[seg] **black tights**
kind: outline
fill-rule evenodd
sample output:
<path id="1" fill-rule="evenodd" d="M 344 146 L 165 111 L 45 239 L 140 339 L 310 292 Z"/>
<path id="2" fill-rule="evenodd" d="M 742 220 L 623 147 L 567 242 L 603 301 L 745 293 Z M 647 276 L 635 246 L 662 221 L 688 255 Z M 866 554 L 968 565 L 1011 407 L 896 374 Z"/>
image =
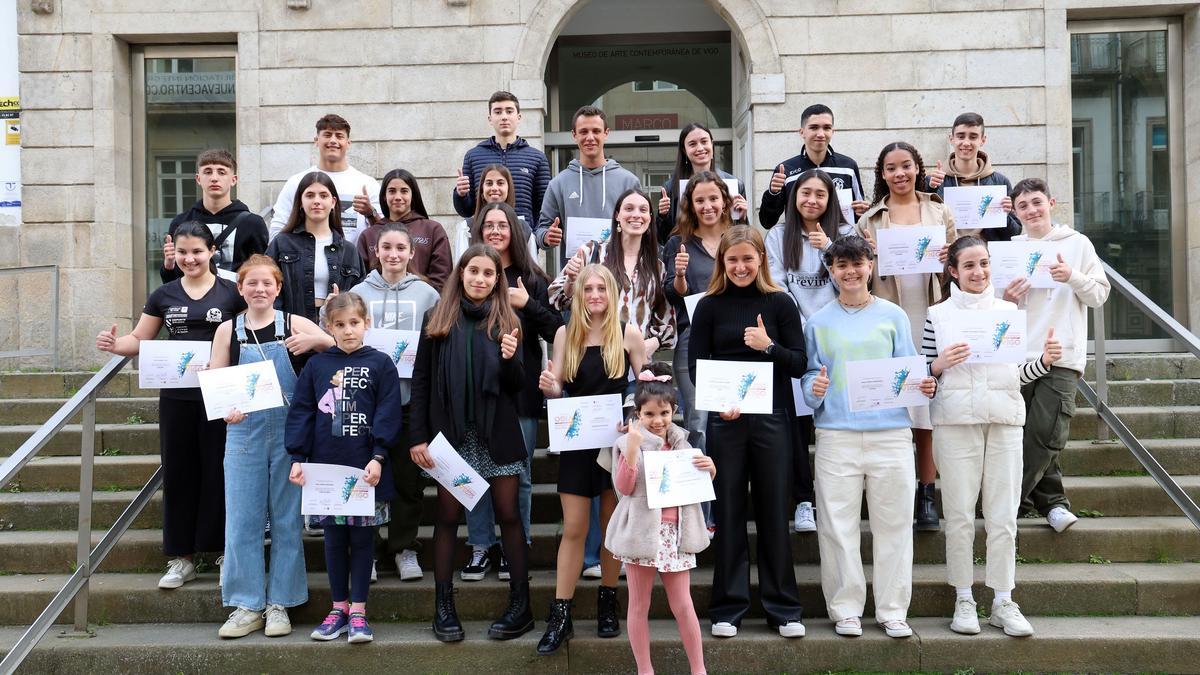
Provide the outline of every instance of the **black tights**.
<path id="1" fill-rule="evenodd" d="M 528 548 L 518 505 L 519 476 L 513 475 L 493 478 L 488 481 L 496 522 L 500 525 L 502 546 L 514 581 L 523 581 L 528 578 L 527 569 Z M 433 541 L 435 554 L 435 579 L 438 584 L 452 581 L 454 558 L 458 527 L 463 517 L 463 506 L 448 490 L 438 485 L 438 503 Z"/>
<path id="2" fill-rule="evenodd" d="M 365 603 L 367 599 L 373 560 L 373 540 L 375 527 L 340 525 L 324 525 L 325 555 L 330 582 L 330 589 L 333 602 L 343 602 L 347 600 L 357 603 Z"/>

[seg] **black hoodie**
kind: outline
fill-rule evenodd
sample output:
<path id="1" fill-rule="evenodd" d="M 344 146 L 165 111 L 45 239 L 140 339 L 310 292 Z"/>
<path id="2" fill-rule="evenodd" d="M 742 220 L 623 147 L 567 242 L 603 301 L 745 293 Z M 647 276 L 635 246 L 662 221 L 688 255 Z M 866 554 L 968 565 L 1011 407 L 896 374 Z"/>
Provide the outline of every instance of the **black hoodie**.
<path id="1" fill-rule="evenodd" d="M 268 243 L 268 229 L 262 218 L 249 210 L 246 204 L 236 200 L 215 214 L 208 211 L 204 206 L 202 200 L 198 200 L 189 210 L 176 216 L 169 225 L 168 234 L 174 238 L 175 232 L 181 224 L 192 221 L 197 221 L 208 225 L 215 238 L 241 216 L 237 224 L 237 230 L 226 238 L 219 250 L 216 261 L 219 269 L 235 273 L 244 260 L 257 253 L 265 253 Z M 160 277 L 164 284 L 182 277 L 181 271 L 177 267 L 172 269 L 160 268 Z"/>

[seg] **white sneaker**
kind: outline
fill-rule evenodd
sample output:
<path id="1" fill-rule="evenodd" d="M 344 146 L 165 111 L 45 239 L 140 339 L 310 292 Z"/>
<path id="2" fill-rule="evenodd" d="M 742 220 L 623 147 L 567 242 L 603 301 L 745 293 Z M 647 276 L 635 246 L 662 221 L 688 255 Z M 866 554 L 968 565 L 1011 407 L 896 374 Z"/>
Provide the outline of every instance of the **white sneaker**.
<path id="1" fill-rule="evenodd" d="M 582 578 L 597 579 L 602 578 L 601 566 L 598 564 L 585 568 L 582 572 Z"/>
<path id="2" fill-rule="evenodd" d="M 862 635 L 861 621 L 859 617 L 848 617 L 838 621 L 835 625 L 835 633 L 839 635 L 856 637 Z"/>
<path id="3" fill-rule="evenodd" d="M 794 515 L 794 531 L 799 533 L 816 531 L 816 525 L 813 506 L 810 502 L 800 502 L 796 507 Z"/>
<path id="4" fill-rule="evenodd" d="M 738 631 L 738 627 L 729 622 L 716 622 L 711 627 L 711 634 L 713 637 L 726 638 L 736 637 Z"/>
<path id="5" fill-rule="evenodd" d="M 406 581 L 419 580 L 423 578 L 423 571 L 419 564 L 416 551 L 406 549 L 395 556 L 395 561 L 399 576 L 402 581 Z"/>
<path id="6" fill-rule="evenodd" d="M 175 558 L 168 562 L 167 571 L 160 579 L 157 586 L 161 589 L 176 589 L 180 587 L 185 583 L 196 579 L 196 572 L 194 562 L 181 558 Z"/>
<path id="7" fill-rule="evenodd" d="M 222 588 L 224 583 L 225 575 L 223 566 L 224 560 L 224 556 L 220 555 L 214 562 L 218 569 L 218 588 Z"/>
<path id="8" fill-rule="evenodd" d="M 370 583 L 376 583 L 378 580 L 378 576 L 376 566 L 376 561 L 373 559 L 370 577 Z"/>
<path id="9" fill-rule="evenodd" d="M 237 638 L 245 636 L 264 627 L 264 620 L 262 612 L 237 607 L 230 615 L 228 619 L 219 630 L 219 637 L 224 638 Z"/>
<path id="10" fill-rule="evenodd" d="M 993 605 L 992 612 L 989 621 L 990 625 L 1003 629 L 1006 635 L 1017 637 L 1025 637 L 1033 635 L 1033 629 L 1031 625 L 1021 612 L 1018 604 L 1010 600 L 1003 600 L 997 605 Z"/>
<path id="11" fill-rule="evenodd" d="M 888 636 L 894 638 L 906 638 L 912 636 L 912 630 L 905 620 L 899 619 L 895 619 L 880 623 L 880 625 Z"/>
<path id="12" fill-rule="evenodd" d="M 263 615 L 265 622 L 265 635 L 268 637 L 280 637 L 288 635 L 292 632 L 292 626 L 286 608 L 278 604 L 269 604 Z"/>
<path id="13" fill-rule="evenodd" d="M 303 535 L 310 537 L 324 537 L 324 528 L 319 526 L 314 527 L 310 525 L 307 517 L 303 517 Z"/>
<path id="14" fill-rule="evenodd" d="M 1046 520 L 1056 532 L 1060 533 L 1068 529 L 1078 520 L 1077 516 L 1062 506 L 1054 506 L 1046 516 Z"/>
<path id="15" fill-rule="evenodd" d="M 953 619 L 950 625 L 951 630 L 957 633 L 971 635 L 977 634 L 981 631 L 978 619 L 977 608 L 977 604 L 972 598 L 957 598 L 955 604 L 955 609 Z"/>
<path id="16" fill-rule="evenodd" d="M 798 620 L 789 621 L 785 624 L 778 626 L 778 631 L 781 637 L 788 638 L 801 638 L 805 636 L 806 632 L 805 626 Z"/>

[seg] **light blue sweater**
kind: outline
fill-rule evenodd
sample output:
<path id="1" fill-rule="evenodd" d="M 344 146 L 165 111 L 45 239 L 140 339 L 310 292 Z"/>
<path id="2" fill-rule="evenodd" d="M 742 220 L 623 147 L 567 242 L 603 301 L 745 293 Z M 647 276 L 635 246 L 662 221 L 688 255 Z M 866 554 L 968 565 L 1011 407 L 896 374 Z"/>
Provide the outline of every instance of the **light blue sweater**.
<path id="1" fill-rule="evenodd" d="M 876 297 L 867 307 L 851 315 L 836 300 L 826 305 L 810 317 L 804 328 L 808 361 L 808 367 L 802 381 L 805 401 L 814 411 L 814 424 L 818 428 L 852 431 L 877 431 L 912 427 L 907 408 L 854 412 L 849 409 L 846 362 L 916 355 L 908 317 L 897 305 Z M 812 392 L 812 384 L 822 366 L 826 367 L 830 385 L 824 397 L 815 397 Z"/>

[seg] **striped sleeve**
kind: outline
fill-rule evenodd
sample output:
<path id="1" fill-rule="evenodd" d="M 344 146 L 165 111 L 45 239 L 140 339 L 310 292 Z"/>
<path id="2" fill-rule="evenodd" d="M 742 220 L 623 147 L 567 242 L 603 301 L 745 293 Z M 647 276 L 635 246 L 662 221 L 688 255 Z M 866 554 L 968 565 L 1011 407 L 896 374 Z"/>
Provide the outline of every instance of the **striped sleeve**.
<path id="1" fill-rule="evenodd" d="M 921 353 L 925 356 L 926 360 L 927 366 L 931 365 L 938 355 L 935 331 L 931 319 L 927 317 L 925 322 L 921 345 Z"/>
<path id="2" fill-rule="evenodd" d="M 1019 373 L 1020 383 L 1023 386 L 1049 373 L 1049 368 L 1044 365 L 1040 357 L 1020 365 Z"/>

